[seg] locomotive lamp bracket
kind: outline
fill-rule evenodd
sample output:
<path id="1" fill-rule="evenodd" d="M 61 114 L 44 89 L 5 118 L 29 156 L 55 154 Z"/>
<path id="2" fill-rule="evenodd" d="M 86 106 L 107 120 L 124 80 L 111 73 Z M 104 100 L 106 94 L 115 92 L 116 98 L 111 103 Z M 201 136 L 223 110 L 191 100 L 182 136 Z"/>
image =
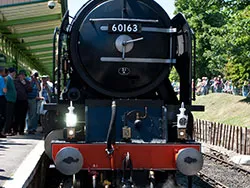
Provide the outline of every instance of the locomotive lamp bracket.
<path id="1" fill-rule="evenodd" d="M 188 116 L 186 115 L 185 114 L 186 109 L 184 108 L 184 104 L 182 101 L 181 108 L 179 108 L 180 112 L 180 114 L 177 114 L 177 135 L 178 139 L 186 139 L 186 131 L 188 120 Z"/>
<path id="2" fill-rule="evenodd" d="M 70 101 L 70 106 L 68 108 L 69 112 L 65 114 L 66 116 L 65 123 L 66 121 L 66 137 L 71 140 L 72 139 L 74 139 L 76 135 L 76 129 L 75 129 L 77 122 L 77 115 L 73 112 L 75 108 L 72 101 Z"/>
<path id="3" fill-rule="evenodd" d="M 75 127 L 67 127 L 66 130 L 67 138 L 71 140 L 75 138 L 76 136 L 76 132 Z"/>
<path id="4" fill-rule="evenodd" d="M 70 128 L 72 127 L 76 127 L 77 119 L 77 115 L 73 112 L 75 108 L 73 105 L 73 103 L 74 102 L 70 101 L 70 106 L 68 108 L 69 112 L 67 113 L 66 114 L 66 118 L 65 123 L 66 121 L 66 126 Z"/>
<path id="5" fill-rule="evenodd" d="M 187 126 L 188 116 L 186 115 L 185 114 L 186 109 L 184 108 L 184 104 L 182 101 L 181 108 L 179 108 L 180 112 L 180 114 L 177 114 L 177 128 L 186 128 Z"/>
<path id="6" fill-rule="evenodd" d="M 184 129 L 182 128 L 178 128 L 177 131 L 177 135 L 178 139 L 181 139 L 182 140 L 187 138 L 186 131 L 185 127 Z"/>

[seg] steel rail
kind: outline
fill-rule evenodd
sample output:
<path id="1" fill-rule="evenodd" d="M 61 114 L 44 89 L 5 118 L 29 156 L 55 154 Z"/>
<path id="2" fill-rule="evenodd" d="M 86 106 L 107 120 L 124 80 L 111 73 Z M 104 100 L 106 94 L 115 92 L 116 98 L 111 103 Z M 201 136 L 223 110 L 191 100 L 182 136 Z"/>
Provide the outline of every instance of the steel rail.
<path id="1" fill-rule="evenodd" d="M 200 178 L 205 182 L 213 187 L 218 188 L 229 188 L 229 187 L 216 180 L 211 178 L 205 174 L 201 172 L 197 172 L 199 173 L 197 174 L 199 177 Z"/>
<path id="2" fill-rule="evenodd" d="M 203 153 L 202 153 L 204 157 L 210 160 L 212 160 L 225 166 L 226 167 L 228 167 L 239 172 L 243 173 L 245 175 L 249 175 L 250 177 L 250 171 L 247 170 L 243 168 L 232 163 L 219 158 L 212 155 L 207 154 Z"/>

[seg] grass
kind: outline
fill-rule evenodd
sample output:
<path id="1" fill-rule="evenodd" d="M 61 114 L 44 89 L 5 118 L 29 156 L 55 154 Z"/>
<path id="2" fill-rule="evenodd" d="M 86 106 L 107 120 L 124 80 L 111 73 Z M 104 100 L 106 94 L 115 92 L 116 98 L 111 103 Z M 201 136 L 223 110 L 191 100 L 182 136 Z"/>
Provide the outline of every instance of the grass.
<path id="1" fill-rule="evenodd" d="M 214 122 L 219 122 L 225 124 L 241 126 L 246 126 L 250 127 L 250 98 L 228 94 L 222 93 L 213 93 L 203 96 L 197 96 L 196 101 L 193 101 L 193 105 L 204 105 L 205 107 L 205 112 L 195 112 L 193 113 L 195 118 L 197 118 Z"/>

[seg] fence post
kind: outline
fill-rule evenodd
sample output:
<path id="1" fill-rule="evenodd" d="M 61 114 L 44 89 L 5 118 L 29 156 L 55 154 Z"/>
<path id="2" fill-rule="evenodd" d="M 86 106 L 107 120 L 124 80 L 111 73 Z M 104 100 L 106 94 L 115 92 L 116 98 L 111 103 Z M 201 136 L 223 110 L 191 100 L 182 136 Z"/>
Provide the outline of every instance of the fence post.
<path id="1" fill-rule="evenodd" d="M 194 121 L 192 134 L 192 138 L 195 140 L 196 140 L 195 136 L 196 132 L 196 118 Z"/>
<path id="2" fill-rule="evenodd" d="M 224 123 L 223 125 L 223 137 L 222 148 L 224 146 L 225 140 L 225 132 L 226 128 Z"/>
<path id="3" fill-rule="evenodd" d="M 220 123 L 217 123 L 216 129 L 217 129 L 216 141 L 216 145 L 219 145 L 219 133 L 220 127 Z"/>
<path id="4" fill-rule="evenodd" d="M 198 136 L 197 138 L 198 130 L 198 119 L 196 119 L 195 126 L 194 139 L 198 141 Z"/>
<path id="5" fill-rule="evenodd" d="M 226 139 L 226 124 L 223 124 L 223 140 L 222 147 L 224 147 Z"/>
<path id="6" fill-rule="evenodd" d="M 192 134 L 192 138 L 195 140 L 196 140 L 196 136 L 195 138 L 196 133 L 196 129 L 197 125 L 196 121 L 197 119 L 196 120 L 195 118 L 194 123 Z"/>
<path id="7" fill-rule="evenodd" d="M 199 119 L 197 119 L 196 126 L 196 139 L 198 142 L 198 129 L 199 123 Z"/>
<path id="8" fill-rule="evenodd" d="M 236 152 L 239 153 L 238 143 L 238 139 L 239 135 L 238 137 L 239 133 L 239 130 L 237 126 L 236 128 Z"/>
<path id="9" fill-rule="evenodd" d="M 214 126 L 212 127 L 214 127 L 213 134 L 213 145 L 216 145 L 216 137 L 215 133 L 217 129 L 217 124 L 218 123 L 214 122 Z"/>
<path id="10" fill-rule="evenodd" d="M 199 127 L 199 131 L 200 135 L 199 133 L 200 141 L 202 141 L 201 136 L 202 138 L 202 133 L 201 129 L 202 125 L 200 124 L 202 124 L 202 120 L 200 120 L 199 125 L 200 123 Z"/>
<path id="11" fill-rule="evenodd" d="M 248 141 L 247 134 L 247 127 L 245 127 L 245 136 L 244 149 L 244 155 L 247 155 L 247 139 Z"/>
<path id="12" fill-rule="evenodd" d="M 203 120 L 202 123 L 202 139 L 204 143 L 205 141 L 205 131 L 204 133 L 205 129 L 205 120 Z"/>
<path id="13" fill-rule="evenodd" d="M 224 147 L 227 148 L 228 136 L 228 125 L 226 125 L 226 131 L 225 142 Z"/>
<path id="14" fill-rule="evenodd" d="M 221 146 L 222 142 L 223 135 L 222 134 L 223 128 L 223 124 L 220 124 L 220 133 L 219 142 L 219 146 Z"/>
<path id="15" fill-rule="evenodd" d="M 197 119 L 196 124 L 196 131 L 195 136 L 196 134 L 196 139 L 198 142 L 198 129 L 199 119 Z"/>
<path id="16" fill-rule="evenodd" d="M 213 145 L 215 145 L 215 141 L 216 131 L 216 122 L 214 125 L 213 138 Z"/>
<path id="17" fill-rule="evenodd" d="M 248 153 L 250 156 L 250 139 L 248 139 L 248 150 L 249 148 Z M 247 129 L 248 134 L 246 135 L 250 135 L 250 129 Z"/>
<path id="18" fill-rule="evenodd" d="M 233 126 L 233 134 L 232 141 L 231 150 L 234 150 L 234 146 L 235 136 L 235 126 Z"/>
<path id="19" fill-rule="evenodd" d="M 229 132 L 228 138 L 229 137 L 227 149 L 230 150 L 231 136 L 232 129 L 232 125 L 230 125 Z"/>
<path id="20" fill-rule="evenodd" d="M 240 127 L 240 154 L 242 154 L 242 140 L 243 138 L 242 127 Z"/>
<path id="21" fill-rule="evenodd" d="M 218 128 L 219 126 L 218 132 L 219 130 L 218 135 L 218 146 L 222 145 L 221 144 L 222 128 L 222 124 L 220 122 L 219 124 Z"/>
<path id="22" fill-rule="evenodd" d="M 207 128 L 208 122 L 206 120 L 205 125 L 205 141 L 207 144 L 208 139 L 207 141 Z"/>
<path id="23" fill-rule="evenodd" d="M 211 123 L 210 136 L 210 144 L 212 144 L 212 140 L 213 130 L 213 122 L 209 122 Z"/>

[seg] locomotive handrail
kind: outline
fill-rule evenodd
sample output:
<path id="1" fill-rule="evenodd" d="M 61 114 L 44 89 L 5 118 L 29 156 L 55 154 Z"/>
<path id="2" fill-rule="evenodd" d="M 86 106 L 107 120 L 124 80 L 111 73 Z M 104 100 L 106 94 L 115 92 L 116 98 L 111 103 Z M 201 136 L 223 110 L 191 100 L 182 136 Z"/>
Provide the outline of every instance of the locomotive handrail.
<path id="1" fill-rule="evenodd" d="M 170 53 L 169 51 L 169 58 L 172 59 L 173 55 L 173 48 L 172 50 L 173 44 L 173 37 L 171 32 L 170 34 L 170 38 L 169 47 L 170 45 L 169 49 Z"/>
<path id="2" fill-rule="evenodd" d="M 165 64 L 172 63 L 176 63 L 176 59 L 168 59 L 152 58 L 123 58 L 125 59 L 118 57 L 101 57 L 100 60 L 102 62 L 123 62 L 140 63 L 158 63 Z"/>
<path id="3" fill-rule="evenodd" d="M 117 114 L 116 109 L 117 109 L 116 106 L 116 102 L 114 101 L 112 101 L 111 111 L 112 111 L 109 127 L 107 137 L 107 146 L 106 151 L 108 155 L 111 155 L 114 151 L 113 146 L 112 148 L 112 144 L 116 143 L 115 142 L 115 128 L 116 112 Z"/>
<path id="4" fill-rule="evenodd" d="M 58 32 L 59 38 L 58 37 L 58 42 L 57 46 L 58 50 L 57 59 L 58 59 L 57 68 L 57 77 L 58 81 L 57 88 L 57 101 L 61 100 L 60 99 L 61 89 L 61 70 L 62 58 L 61 56 L 63 52 L 62 51 L 64 37 L 63 36 L 64 34 L 68 34 L 67 30 L 68 24 L 69 26 L 69 21 L 68 19 L 69 15 L 69 11 L 67 11 L 63 17 L 61 26 Z"/>
<path id="5" fill-rule="evenodd" d="M 53 93 L 55 96 L 55 80 L 56 68 L 56 64 L 55 66 L 56 62 L 56 35 L 58 34 L 59 30 L 59 29 L 57 26 L 54 30 L 53 41 L 53 76 L 52 74 L 53 78 L 52 79 L 53 86 L 52 90 L 53 88 Z"/>
<path id="6" fill-rule="evenodd" d="M 175 28 L 164 28 L 150 27 L 142 27 L 142 31 L 150 32 L 154 32 L 169 33 L 176 33 L 177 31 L 177 29 Z"/>
<path id="7" fill-rule="evenodd" d="M 194 45 L 193 49 L 194 47 L 193 52 L 193 78 L 195 84 L 196 74 L 195 76 L 196 66 L 196 37 L 194 32 L 192 31 L 194 30 L 191 30 L 193 38 L 194 44 Z M 194 100 L 195 102 L 196 98 L 195 87 L 193 87 L 193 96 L 192 100 Z"/>
<path id="8" fill-rule="evenodd" d="M 152 23 L 158 23 L 159 21 L 159 20 L 143 19 L 139 19 L 131 18 L 133 19 L 129 18 L 90 18 L 89 21 L 91 22 L 106 21 L 123 21 L 136 22 L 140 22 L 149 23 L 147 22 Z"/>

